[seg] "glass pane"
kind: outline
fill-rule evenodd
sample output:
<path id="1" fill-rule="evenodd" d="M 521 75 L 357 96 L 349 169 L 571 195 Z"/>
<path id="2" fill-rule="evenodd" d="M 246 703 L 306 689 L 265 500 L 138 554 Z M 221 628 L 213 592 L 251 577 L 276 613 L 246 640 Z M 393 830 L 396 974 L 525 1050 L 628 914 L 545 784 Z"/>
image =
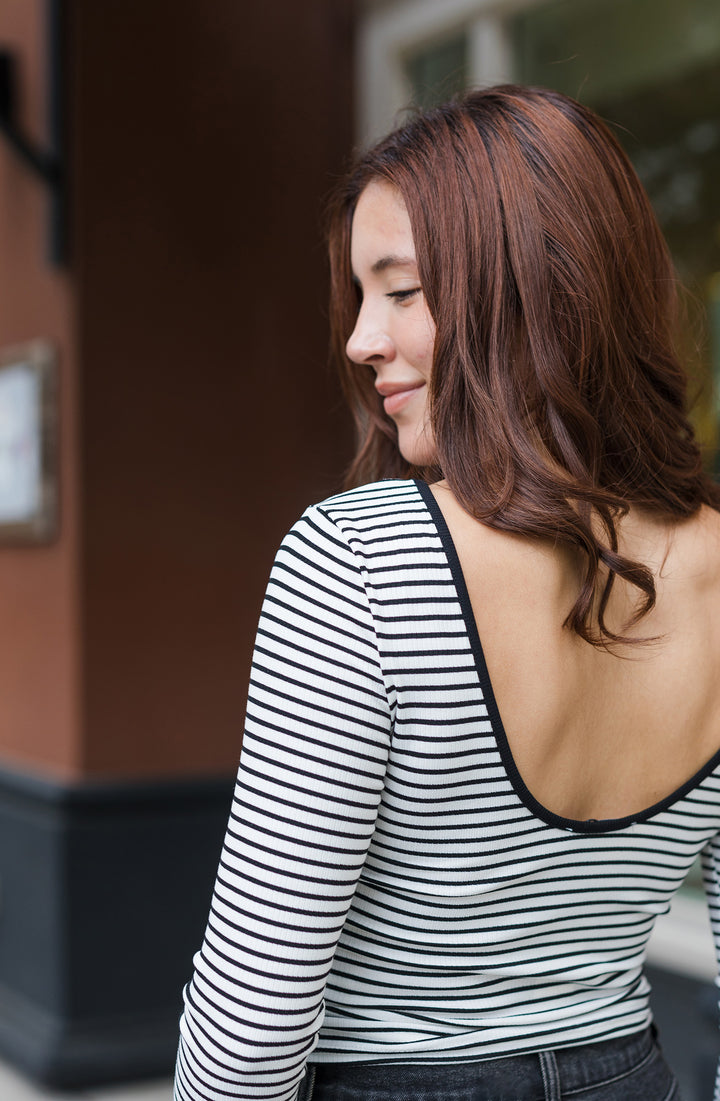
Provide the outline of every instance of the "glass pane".
<path id="1" fill-rule="evenodd" d="M 588 102 L 622 97 L 630 91 L 676 78 L 703 64 L 717 62 L 720 55 L 720 8 L 716 0 L 603 0 L 555 0 L 519 14 L 512 21 L 510 30 L 518 78 L 524 82 L 547 85 Z"/>
<path id="2" fill-rule="evenodd" d="M 462 33 L 433 44 L 413 53 L 406 58 L 405 65 L 406 74 L 412 90 L 412 103 L 426 109 L 449 99 L 466 88 L 468 81 L 468 44 L 466 32 Z"/>
<path id="3" fill-rule="evenodd" d="M 672 251 L 680 279 L 687 289 L 681 351 L 691 372 L 697 403 L 694 415 L 696 426 L 710 457 L 718 442 L 718 404 L 720 392 L 720 105 L 720 8 L 716 0 L 686 0 L 681 6 L 674 0 L 558 0 L 515 17 L 511 29 L 518 80 L 553 87 L 582 99 L 614 123 L 614 130 L 630 155 L 647 190 Z"/>

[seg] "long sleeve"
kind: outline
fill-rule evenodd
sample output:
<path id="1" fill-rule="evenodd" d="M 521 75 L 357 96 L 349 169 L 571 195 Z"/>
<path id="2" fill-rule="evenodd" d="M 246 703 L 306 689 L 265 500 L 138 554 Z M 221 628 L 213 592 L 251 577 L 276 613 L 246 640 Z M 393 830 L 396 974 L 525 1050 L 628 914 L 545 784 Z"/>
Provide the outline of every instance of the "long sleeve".
<path id="1" fill-rule="evenodd" d="M 704 885 L 709 909 L 710 922 L 718 963 L 720 969 L 720 835 L 715 835 L 707 844 L 701 852 L 701 861 Z M 720 1101 L 720 1066 L 718 1066 L 714 1094 L 714 1101 Z M 716 980 L 716 985 L 720 985 L 720 978 Z"/>
<path id="2" fill-rule="evenodd" d="M 203 945 L 195 958 L 193 980 L 187 985 L 175 1084 L 175 1101 L 228 1101 L 232 1099 L 293 1099 L 323 1018 L 325 983 L 374 830 L 385 774 L 390 740 L 391 714 L 379 659 L 371 611 L 358 562 L 342 534 L 319 508 L 310 509 L 284 540 L 273 567 L 259 623 L 248 698 L 246 726 L 236 788 Z"/>

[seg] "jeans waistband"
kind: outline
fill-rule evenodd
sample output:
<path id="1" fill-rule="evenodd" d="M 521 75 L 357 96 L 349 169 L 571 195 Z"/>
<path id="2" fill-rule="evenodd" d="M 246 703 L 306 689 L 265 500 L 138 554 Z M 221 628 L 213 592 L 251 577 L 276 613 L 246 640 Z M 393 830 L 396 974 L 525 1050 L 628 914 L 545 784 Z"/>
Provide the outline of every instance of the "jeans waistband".
<path id="1" fill-rule="evenodd" d="M 620 1038 L 541 1052 L 513 1055 L 483 1060 L 431 1063 L 412 1062 L 394 1063 L 315 1063 L 312 1068 L 315 1086 L 333 1086 L 360 1087 L 371 1092 L 392 1089 L 396 1082 L 410 1095 L 417 1089 L 418 1094 L 431 1092 L 434 1085 L 447 1085 L 450 1075 L 454 1086 L 461 1088 L 472 1083 L 481 1084 L 488 1093 L 505 1089 L 510 1081 L 518 1099 L 556 1095 L 553 1089 L 548 1092 L 547 1075 L 556 1073 L 562 1086 L 563 1093 L 576 1091 L 623 1076 L 643 1062 L 653 1051 L 655 1041 L 653 1028 L 649 1027 L 643 1032 Z"/>

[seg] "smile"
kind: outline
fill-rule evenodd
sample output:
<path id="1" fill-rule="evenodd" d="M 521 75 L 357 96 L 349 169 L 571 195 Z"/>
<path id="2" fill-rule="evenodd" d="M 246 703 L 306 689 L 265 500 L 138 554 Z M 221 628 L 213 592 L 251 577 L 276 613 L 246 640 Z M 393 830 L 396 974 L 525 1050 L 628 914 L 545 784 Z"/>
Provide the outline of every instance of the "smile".
<path id="1" fill-rule="evenodd" d="M 425 384 L 423 381 L 416 384 L 403 388 L 378 387 L 379 392 L 384 396 L 383 407 L 386 414 L 391 417 L 400 412 L 411 399 Z"/>

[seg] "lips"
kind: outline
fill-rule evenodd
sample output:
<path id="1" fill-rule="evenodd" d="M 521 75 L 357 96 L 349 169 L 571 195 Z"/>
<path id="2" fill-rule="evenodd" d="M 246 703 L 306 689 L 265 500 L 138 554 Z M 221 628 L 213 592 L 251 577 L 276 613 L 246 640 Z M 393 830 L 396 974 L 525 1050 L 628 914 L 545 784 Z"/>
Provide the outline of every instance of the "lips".
<path id="1" fill-rule="evenodd" d="M 377 392 L 384 398 L 383 407 L 386 414 L 391 417 L 399 413 L 411 399 L 415 393 L 425 385 L 424 381 L 401 383 L 381 383 L 376 385 Z"/>

